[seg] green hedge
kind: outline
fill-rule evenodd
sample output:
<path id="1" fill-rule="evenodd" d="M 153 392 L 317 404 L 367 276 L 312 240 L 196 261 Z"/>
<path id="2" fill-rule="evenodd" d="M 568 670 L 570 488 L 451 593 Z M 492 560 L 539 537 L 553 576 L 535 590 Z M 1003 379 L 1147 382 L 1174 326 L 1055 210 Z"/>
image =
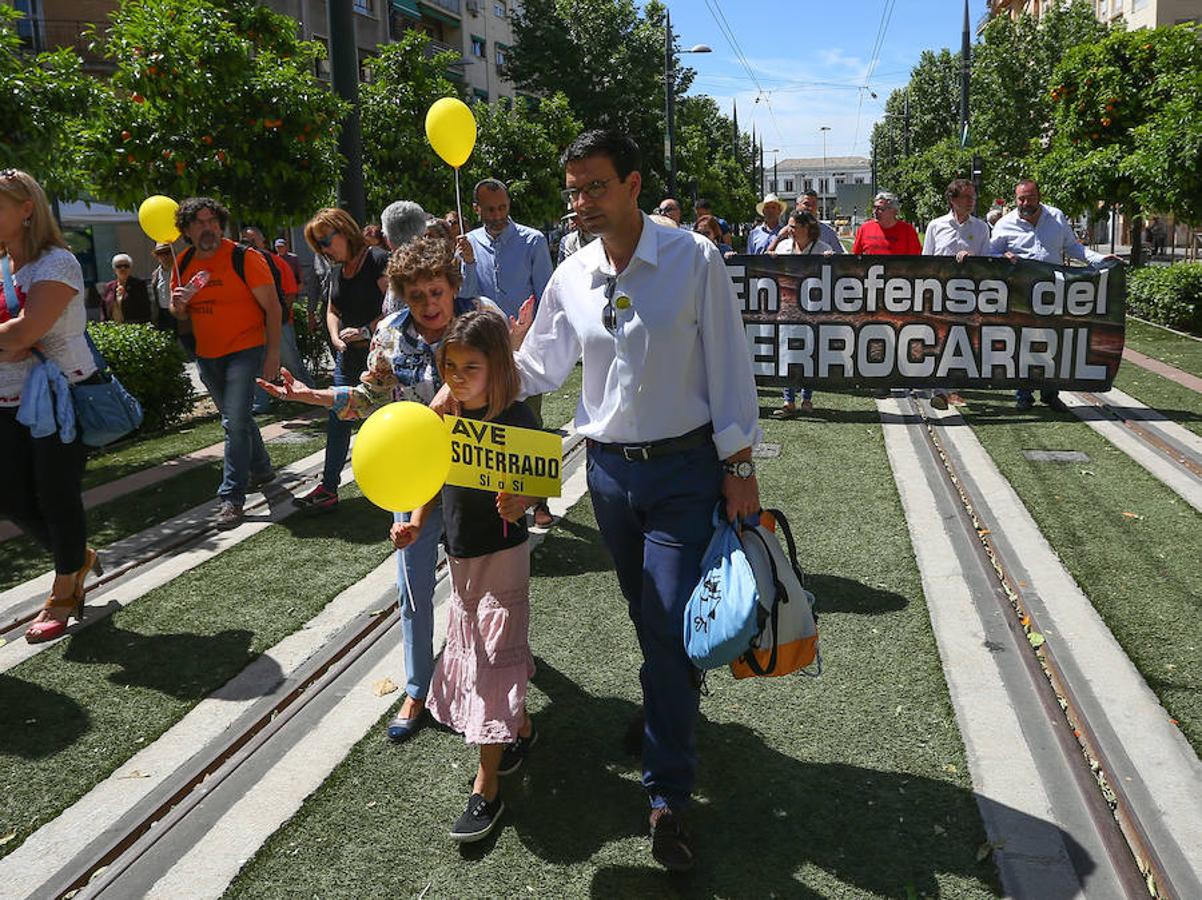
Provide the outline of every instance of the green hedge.
<path id="1" fill-rule="evenodd" d="M 1150 266 L 1130 271 L 1127 276 L 1128 294 L 1127 309 L 1136 316 L 1171 328 L 1202 335 L 1202 263 L 1179 263 L 1168 266 Z"/>
<path id="2" fill-rule="evenodd" d="M 193 387 L 185 369 L 186 357 L 175 337 L 150 325 L 135 324 L 93 323 L 88 326 L 89 333 L 112 370 L 120 379 L 125 388 L 139 400 L 144 410 L 143 432 L 160 430 L 180 422 L 193 408 Z"/>
<path id="3" fill-rule="evenodd" d="M 306 304 L 297 302 L 293 307 L 293 323 L 299 351 L 311 374 L 316 378 L 326 369 L 328 354 L 328 335 L 326 331 L 322 310 L 318 309 L 318 318 L 317 327 L 311 331 L 308 326 L 308 316 Z"/>

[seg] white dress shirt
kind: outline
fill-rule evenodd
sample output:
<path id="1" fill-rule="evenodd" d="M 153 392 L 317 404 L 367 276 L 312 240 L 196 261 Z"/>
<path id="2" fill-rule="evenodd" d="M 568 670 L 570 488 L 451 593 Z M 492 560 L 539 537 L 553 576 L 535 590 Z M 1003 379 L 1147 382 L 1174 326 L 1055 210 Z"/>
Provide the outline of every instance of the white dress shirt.
<path id="1" fill-rule="evenodd" d="M 779 242 L 773 253 L 777 255 L 822 255 L 833 251 L 832 247 L 823 240 L 814 241 L 799 248 L 793 238 L 789 237 Z"/>
<path id="2" fill-rule="evenodd" d="M 559 389 L 579 359 L 583 359 L 582 391 L 575 422 L 578 433 L 603 443 L 643 443 L 677 437 L 711 422 L 718 456 L 724 459 L 759 441 L 758 403 L 748 343 L 732 283 L 717 247 L 703 235 L 658 225 L 642 215 L 642 233 L 630 263 L 622 273 L 616 275 L 599 239 L 570 256 L 554 273 L 543 294 L 532 326 L 515 357 L 525 397 Z M 615 333 L 606 330 L 602 316 L 607 304 L 607 287 L 612 287 L 616 320 Z"/>
<path id="3" fill-rule="evenodd" d="M 923 248 L 923 255 L 954 256 L 963 250 L 972 255 L 983 256 L 990 255 L 990 246 L 991 234 L 989 224 L 971 214 L 964 223 L 959 223 L 953 211 L 945 215 L 932 220 L 928 223 Z"/>
<path id="4" fill-rule="evenodd" d="M 1016 208 L 1002 217 L 995 225 L 992 232 L 991 253 L 1000 256 L 1009 251 L 1018 257 L 1060 265 L 1069 257 L 1095 264 L 1105 261 L 1104 255 L 1083 246 L 1077 238 L 1063 213 L 1059 209 L 1041 204 L 1042 210 L 1038 223 L 1034 226 L 1019 216 Z"/>

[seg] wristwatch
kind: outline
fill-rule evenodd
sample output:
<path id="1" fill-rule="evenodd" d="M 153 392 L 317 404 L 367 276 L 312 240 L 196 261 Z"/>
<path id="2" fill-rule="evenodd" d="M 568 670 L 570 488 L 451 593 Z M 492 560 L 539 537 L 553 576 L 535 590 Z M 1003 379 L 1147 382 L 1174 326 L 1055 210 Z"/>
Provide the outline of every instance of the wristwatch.
<path id="1" fill-rule="evenodd" d="M 736 462 L 727 462 L 723 463 L 723 468 L 726 474 L 732 475 L 741 479 L 747 479 L 753 477 L 756 472 L 755 464 L 752 461 L 745 460 Z"/>

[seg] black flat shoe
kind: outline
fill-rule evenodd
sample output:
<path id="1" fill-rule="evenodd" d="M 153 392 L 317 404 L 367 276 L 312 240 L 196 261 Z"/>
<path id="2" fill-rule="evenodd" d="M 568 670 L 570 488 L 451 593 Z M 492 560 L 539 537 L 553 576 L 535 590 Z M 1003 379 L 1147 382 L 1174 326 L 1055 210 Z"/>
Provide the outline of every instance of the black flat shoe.
<path id="1" fill-rule="evenodd" d="M 504 811 L 504 804 L 499 794 L 492 802 L 486 801 L 482 795 L 474 793 L 469 798 L 465 812 L 456 820 L 448 834 L 451 840 L 460 843 L 470 843 L 484 839 L 493 831 Z"/>

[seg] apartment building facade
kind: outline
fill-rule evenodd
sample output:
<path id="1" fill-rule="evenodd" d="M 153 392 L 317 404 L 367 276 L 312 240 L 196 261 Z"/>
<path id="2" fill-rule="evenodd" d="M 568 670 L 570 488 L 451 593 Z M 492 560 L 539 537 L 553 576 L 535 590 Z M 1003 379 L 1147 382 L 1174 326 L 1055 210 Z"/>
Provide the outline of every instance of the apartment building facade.
<path id="1" fill-rule="evenodd" d="M 1098 20 L 1109 23 L 1121 17 L 1129 29 L 1150 28 L 1202 20 L 1202 0 L 1092 0 Z M 978 24 L 981 28 L 992 16 L 1003 15 L 1017 17 L 1027 13 L 1038 17 L 1049 8 L 1064 0 L 986 0 L 987 12 Z"/>
<path id="2" fill-rule="evenodd" d="M 765 191 L 773 193 L 788 201 L 792 209 L 801 194 L 813 189 L 818 195 L 820 215 L 825 219 L 857 216 L 863 219 L 867 208 L 862 199 L 867 196 L 870 204 L 872 168 L 870 159 L 860 156 L 831 156 L 812 158 L 787 158 L 765 168 Z"/>

